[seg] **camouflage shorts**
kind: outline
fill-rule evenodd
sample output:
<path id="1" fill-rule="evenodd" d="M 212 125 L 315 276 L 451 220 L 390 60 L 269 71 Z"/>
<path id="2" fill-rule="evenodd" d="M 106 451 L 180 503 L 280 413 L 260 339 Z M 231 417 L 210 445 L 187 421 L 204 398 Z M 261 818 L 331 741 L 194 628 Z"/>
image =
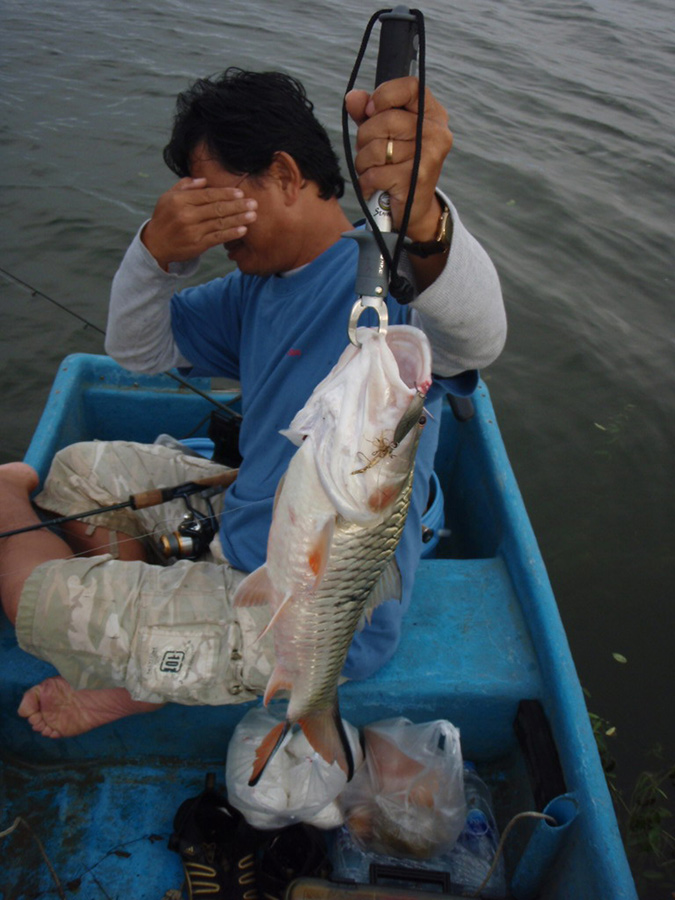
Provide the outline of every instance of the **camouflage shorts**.
<path id="1" fill-rule="evenodd" d="M 135 700 L 216 705 L 248 701 L 263 691 L 275 662 L 271 635 L 258 639 L 270 616 L 267 608 L 235 609 L 231 599 L 244 574 L 224 561 L 217 536 L 208 554 L 197 562 L 183 560 L 167 565 L 122 561 L 107 555 L 57 560 L 38 566 L 25 582 L 15 629 L 22 649 L 49 662 L 76 688 L 126 687 Z M 61 514 L 112 504 L 138 491 L 186 482 L 219 470 L 213 463 L 163 447 L 122 442 L 92 442 L 73 445 L 57 454 L 43 492 L 35 500 L 41 506 Z M 94 523 L 139 536 L 175 529 L 186 509 L 181 500 L 135 512 L 128 509 L 96 517 Z"/>

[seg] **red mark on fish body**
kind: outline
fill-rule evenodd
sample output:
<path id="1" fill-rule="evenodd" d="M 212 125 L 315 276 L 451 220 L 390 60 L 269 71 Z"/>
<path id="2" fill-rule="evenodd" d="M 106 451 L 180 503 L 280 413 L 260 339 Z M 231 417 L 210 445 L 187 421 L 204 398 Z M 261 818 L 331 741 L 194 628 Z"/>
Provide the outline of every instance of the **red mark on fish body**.
<path id="1" fill-rule="evenodd" d="M 395 485 L 392 486 L 379 488 L 368 498 L 368 506 L 372 511 L 377 512 L 384 510 L 394 500 L 398 493 L 399 487 Z"/>
<path id="2" fill-rule="evenodd" d="M 301 349 L 296 348 L 292 348 L 288 351 L 287 355 L 289 356 L 298 357 L 302 355 L 302 353 Z"/>
<path id="3" fill-rule="evenodd" d="M 310 568 L 315 575 L 319 575 L 318 574 L 322 566 L 323 559 L 320 551 L 316 550 L 309 554 L 308 560 Z"/>

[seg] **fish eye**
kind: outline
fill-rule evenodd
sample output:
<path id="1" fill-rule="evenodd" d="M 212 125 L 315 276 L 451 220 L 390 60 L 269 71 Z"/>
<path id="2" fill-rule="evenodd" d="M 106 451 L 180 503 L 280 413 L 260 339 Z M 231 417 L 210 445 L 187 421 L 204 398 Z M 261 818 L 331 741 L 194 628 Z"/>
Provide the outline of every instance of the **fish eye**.
<path id="1" fill-rule="evenodd" d="M 426 423 L 426 416 L 424 415 L 422 415 L 418 421 L 418 424 L 422 426 Z"/>

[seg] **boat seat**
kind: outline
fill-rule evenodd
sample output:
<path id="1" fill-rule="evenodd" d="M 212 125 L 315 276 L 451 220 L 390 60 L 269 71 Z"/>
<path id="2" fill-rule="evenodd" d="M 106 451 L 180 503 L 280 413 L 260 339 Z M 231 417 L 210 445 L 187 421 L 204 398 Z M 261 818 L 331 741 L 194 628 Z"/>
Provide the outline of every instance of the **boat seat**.
<path id="1" fill-rule="evenodd" d="M 354 724 L 360 725 L 392 715 L 402 715 L 416 721 L 446 718 L 460 729 L 463 747 L 476 760 L 493 758 L 510 751 L 514 745 L 513 724 L 520 699 L 543 697 L 543 688 L 535 651 L 507 568 L 502 558 L 460 560 L 454 559 L 422 560 L 417 573 L 412 603 L 406 618 L 401 643 L 393 660 L 364 684 L 345 684 L 341 689 L 341 705 L 347 719 L 349 705 L 355 709 Z"/>
<path id="2" fill-rule="evenodd" d="M 339 689 L 343 716 L 357 726 L 399 714 L 417 721 L 447 718 L 460 728 L 463 746 L 469 747 L 473 759 L 492 758 L 508 751 L 514 743 L 513 724 L 519 699 L 542 696 L 535 654 L 503 559 L 497 558 L 474 560 L 421 560 L 413 598 L 399 649 L 391 661 L 366 682 L 348 682 Z M 0 625 L 0 731 L 5 752 L 35 762 L 108 757 L 123 746 L 126 757 L 166 756 L 210 760 L 223 759 L 230 734 L 248 706 L 190 707 L 171 704 L 148 716 L 134 717 L 105 726 L 81 736 L 60 741 L 47 740 L 35 733 L 15 712 L 25 689 L 56 673 L 51 666 L 19 650 L 12 627 L 3 616 Z M 476 633 L 485 635 L 482 641 L 475 640 Z"/>

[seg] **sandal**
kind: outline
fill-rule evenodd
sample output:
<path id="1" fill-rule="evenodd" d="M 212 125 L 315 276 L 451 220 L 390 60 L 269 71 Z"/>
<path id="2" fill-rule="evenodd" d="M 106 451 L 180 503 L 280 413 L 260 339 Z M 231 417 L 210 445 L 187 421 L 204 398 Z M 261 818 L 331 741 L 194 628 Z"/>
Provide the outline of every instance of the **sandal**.
<path id="1" fill-rule="evenodd" d="M 312 826 L 300 822 L 275 831 L 259 830 L 248 824 L 243 815 L 228 803 L 227 799 L 215 789 L 215 773 L 208 773 L 202 793 L 183 802 L 176 813 L 168 847 L 181 855 L 189 900 L 198 900 L 203 897 L 212 900 L 282 900 L 289 883 L 300 877 L 327 878 L 331 870 L 323 832 Z"/>
<path id="2" fill-rule="evenodd" d="M 215 773 L 208 773 L 202 793 L 183 802 L 176 813 L 168 847 L 181 855 L 189 900 L 207 897 L 211 900 L 258 900 L 255 869 L 256 844 L 251 840 L 253 829 L 248 826 L 242 815 L 227 802 L 226 798 L 215 789 Z"/>

